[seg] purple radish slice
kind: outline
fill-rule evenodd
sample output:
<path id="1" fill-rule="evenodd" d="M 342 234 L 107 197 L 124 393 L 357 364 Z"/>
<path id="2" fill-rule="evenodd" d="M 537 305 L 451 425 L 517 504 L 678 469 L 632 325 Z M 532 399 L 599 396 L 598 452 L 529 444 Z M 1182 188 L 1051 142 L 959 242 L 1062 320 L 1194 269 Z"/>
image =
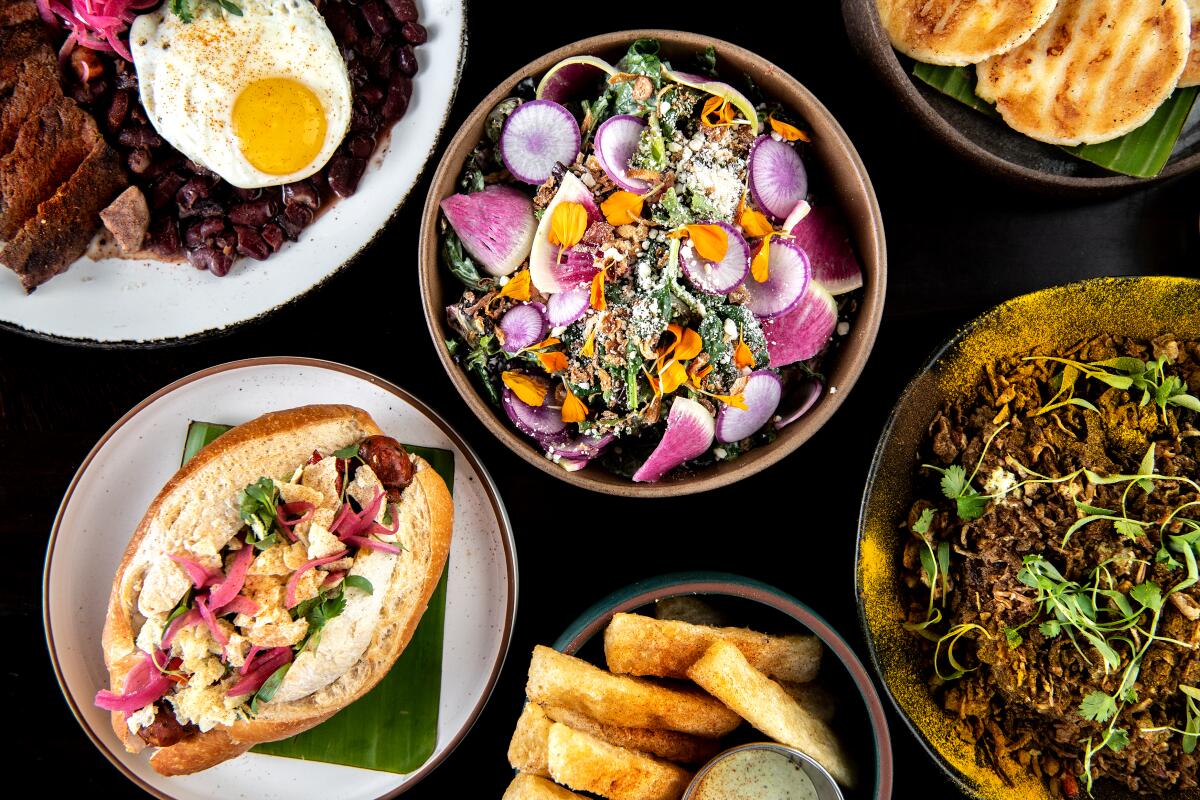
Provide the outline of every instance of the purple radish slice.
<path id="1" fill-rule="evenodd" d="M 700 403 L 687 397 L 677 396 L 674 400 L 667 418 L 667 426 L 662 439 L 649 457 L 633 475 L 632 480 L 636 482 L 655 482 L 683 463 L 706 452 L 712 443 L 715 430 L 715 420 Z"/>
<path id="2" fill-rule="evenodd" d="M 551 325 L 555 327 L 562 327 L 572 324 L 584 316 L 590 305 L 590 287 L 579 287 L 565 292 L 554 294 L 549 297 L 547 308 L 547 314 Z"/>
<path id="3" fill-rule="evenodd" d="M 812 210 L 812 206 L 805 200 L 799 202 L 789 214 L 781 226 L 781 230 L 789 231 L 798 225 Z"/>
<path id="4" fill-rule="evenodd" d="M 734 227 L 723 222 L 711 222 L 726 231 L 728 244 L 725 256 L 719 263 L 702 258 L 692 247 L 680 247 L 680 265 L 692 283 L 701 290 L 710 294 L 726 294 L 734 290 L 746 279 L 750 266 L 750 248 L 742 234 Z"/>
<path id="5" fill-rule="evenodd" d="M 594 141 L 597 158 L 601 166 L 610 179 L 621 188 L 636 193 L 644 192 L 651 185 L 646 181 L 630 177 L 628 171 L 630 161 L 637 149 L 643 130 L 647 127 L 647 123 L 639 117 L 631 115 L 617 115 L 608 119 L 597 128 Z"/>
<path id="6" fill-rule="evenodd" d="M 511 174 L 519 180 L 535 185 L 540 185 L 550 178 L 556 164 L 571 165 L 579 152 L 581 138 L 578 124 L 571 112 L 558 103 L 547 100 L 535 100 L 520 104 L 507 118 L 502 128 L 498 143 L 501 159 Z"/>
<path id="7" fill-rule="evenodd" d="M 511 422 L 522 432 L 537 439 L 543 444 L 547 444 L 551 437 L 565 435 L 566 423 L 562 421 L 560 408 L 548 406 L 545 400 L 540 408 L 523 403 L 508 387 L 503 387 L 502 396 L 502 404 Z M 547 400 L 551 397 L 547 393 Z"/>
<path id="8" fill-rule="evenodd" d="M 600 436 L 585 435 L 547 444 L 546 449 L 548 454 L 566 458 L 573 458 L 593 459 L 601 455 L 611 442 L 615 440 L 615 436 L 611 433 Z"/>
<path id="9" fill-rule="evenodd" d="M 740 92 L 728 84 L 713 79 L 707 76 L 664 68 L 662 73 L 670 80 L 688 87 L 712 94 L 729 101 L 742 115 L 750 123 L 751 134 L 757 134 L 759 130 L 758 116 L 754 104 Z"/>
<path id="10" fill-rule="evenodd" d="M 806 380 L 796 394 L 797 405 L 791 410 L 782 415 L 775 423 L 775 429 L 781 430 L 807 413 L 821 397 L 824 386 L 819 380 Z"/>
<path id="11" fill-rule="evenodd" d="M 504 335 L 503 350 L 513 353 L 542 341 L 547 331 L 547 322 L 543 312 L 533 304 L 523 304 L 512 307 L 501 319 L 499 325 Z"/>
<path id="12" fill-rule="evenodd" d="M 595 88 L 596 82 L 619 72 L 611 65 L 602 59 L 588 55 L 568 57 L 554 65 L 543 77 L 537 86 L 536 99 L 563 103 L 576 97 L 585 90 Z"/>
<path id="13" fill-rule="evenodd" d="M 455 194 L 441 201 L 441 209 L 468 253 L 489 275 L 502 276 L 515 272 L 529 255 L 537 225 L 531 198 L 513 187 L 494 185 L 472 194 Z"/>
<path id="14" fill-rule="evenodd" d="M 582 470 L 589 464 L 591 459 L 582 458 L 558 457 L 557 464 L 567 472 L 574 472 Z"/>
<path id="15" fill-rule="evenodd" d="M 718 411 L 715 424 L 715 435 L 718 442 L 727 443 L 740 441 L 752 435 L 764 427 L 778 408 L 782 395 L 782 382 L 776 374 L 767 369 L 750 373 L 742 393 L 747 408 L 741 409 L 723 404 Z"/>
<path id="16" fill-rule="evenodd" d="M 776 220 L 785 219 L 807 195 L 808 183 L 806 171 L 800 156 L 791 145 L 765 135 L 757 137 L 751 148 L 748 165 L 748 183 L 754 202 Z"/>
<path id="17" fill-rule="evenodd" d="M 760 283 L 752 277 L 746 280 L 745 286 L 750 295 L 746 306 L 759 318 L 766 319 L 786 314 L 798 304 L 805 295 L 812 278 L 812 269 L 808 256 L 803 249 L 788 240 L 773 238 L 765 246 L 769 246 L 767 280 Z"/>
<path id="18" fill-rule="evenodd" d="M 763 321 L 762 329 L 766 339 L 770 366 L 778 368 L 811 358 L 818 354 L 834 334 L 838 320 L 837 303 L 831 294 L 817 281 L 813 280 L 799 303 L 787 314 Z"/>
<path id="19" fill-rule="evenodd" d="M 558 190 L 543 212 L 535 234 L 529 258 L 530 275 L 533 286 L 544 294 L 551 295 L 567 291 L 590 281 L 597 271 L 591 251 L 581 245 L 569 248 L 560 260 L 559 254 L 561 247 L 550 242 L 551 221 L 555 210 L 560 203 L 570 201 L 583 205 L 587 211 L 589 224 L 601 218 L 600 211 L 590 191 L 573 173 L 565 172 Z"/>
<path id="20" fill-rule="evenodd" d="M 818 206 L 790 230 L 796 243 L 802 247 L 809 256 L 813 270 L 813 275 L 832 295 L 838 295 L 863 287 L 862 270 L 849 241 L 849 235 L 839 211 L 834 206 Z"/>

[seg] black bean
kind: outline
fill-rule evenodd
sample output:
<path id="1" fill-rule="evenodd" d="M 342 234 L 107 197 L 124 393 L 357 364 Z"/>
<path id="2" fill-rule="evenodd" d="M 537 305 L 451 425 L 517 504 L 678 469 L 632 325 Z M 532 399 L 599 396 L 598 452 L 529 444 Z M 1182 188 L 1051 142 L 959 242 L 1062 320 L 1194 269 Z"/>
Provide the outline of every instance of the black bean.
<path id="1" fill-rule="evenodd" d="M 275 220 L 275 224 L 279 227 L 287 239 L 294 241 L 297 240 L 305 225 L 301 224 L 297 224 L 288 220 L 285 215 L 281 214 Z"/>
<path id="2" fill-rule="evenodd" d="M 184 159 L 183 163 L 186 169 L 196 175 L 212 178 L 218 177 L 216 173 L 209 169 L 189 159 Z"/>
<path id="3" fill-rule="evenodd" d="M 153 129 L 143 126 L 132 126 L 121 130 L 117 137 L 119 142 L 126 147 L 157 147 L 162 145 L 163 141 Z"/>
<path id="4" fill-rule="evenodd" d="M 309 181 L 305 180 L 283 186 L 282 196 L 285 205 L 303 205 L 315 210 L 320 207 L 320 198 L 316 187 Z"/>
<path id="5" fill-rule="evenodd" d="M 255 228 L 244 226 L 234 226 L 237 237 L 237 253 L 259 260 L 264 260 L 271 254 L 272 249 Z"/>
<path id="6" fill-rule="evenodd" d="M 363 60 L 355 58 L 348 63 L 348 72 L 352 85 L 356 88 L 362 87 L 368 83 L 370 79 L 370 73 L 369 68 Z"/>
<path id="7" fill-rule="evenodd" d="M 387 4 L 398 21 L 403 23 L 416 21 L 418 18 L 418 11 L 414 0 L 387 0 Z"/>
<path id="8" fill-rule="evenodd" d="M 186 209 L 180 208 L 178 212 L 179 219 L 188 219 L 193 218 L 222 216 L 225 212 L 225 208 L 217 201 L 210 199 L 202 199 L 195 202 L 191 207 Z"/>
<path id="9" fill-rule="evenodd" d="M 140 124 L 147 124 L 148 120 L 145 114 L 144 109 L 139 102 L 133 106 L 130 111 L 130 118 Z"/>
<path id="10" fill-rule="evenodd" d="M 272 199 L 268 198 L 261 198 L 257 200 L 238 204 L 231 207 L 229 213 L 230 220 L 236 225 L 260 225 L 266 223 L 277 210 Z"/>
<path id="11" fill-rule="evenodd" d="M 234 187 L 232 190 L 233 195 L 237 198 L 245 201 L 256 200 L 262 196 L 263 192 L 262 188 L 246 188 Z"/>
<path id="12" fill-rule="evenodd" d="M 411 45 L 407 44 L 396 49 L 396 68 L 406 76 L 411 77 L 416 74 L 418 67 L 416 56 Z"/>
<path id="13" fill-rule="evenodd" d="M 376 107 L 384 100 L 384 91 L 377 86 L 372 84 L 367 84 L 360 89 L 358 93 L 359 97 L 370 107 Z"/>
<path id="14" fill-rule="evenodd" d="M 373 58 L 373 65 L 375 74 L 381 79 L 385 81 L 389 79 L 395 69 L 395 52 L 396 46 L 392 43 L 388 42 L 381 47 L 378 54 Z"/>
<path id="15" fill-rule="evenodd" d="M 362 13 L 362 19 L 366 20 L 367 26 L 374 35 L 381 38 L 391 33 L 391 16 L 380 0 L 362 0 L 362 4 L 359 9 Z"/>
<path id="16" fill-rule="evenodd" d="M 419 23 L 414 21 L 404 23 L 401 30 L 402 34 L 407 41 L 413 45 L 420 45 L 426 43 L 428 36 L 427 29 Z"/>
<path id="17" fill-rule="evenodd" d="M 156 220 L 149 229 L 144 245 L 146 249 L 163 257 L 172 257 L 178 254 L 180 250 L 180 242 L 178 230 L 175 219 L 169 216 L 164 216 Z"/>
<path id="18" fill-rule="evenodd" d="M 154 209 L 161 208 L 173 200 L 178 190 L 187 181 L 184 177 L 173 171 L 168 171 L 156 178 L 150 187 L 149 200 L 150 207 Z"/>
<path id="19" fill-rule="evenodd" d="M 137 89 L 139 84 L 137 74 L 130 64 L 121 60 L 117 60 L 115 80 L 115 84 L 118 89 Z"/>
<path id="20" fill-rule="evenodd" d="M 366 166 L 366 159 L 336 155 L 330 160 L 328 178 L 329 187 L 341 197 L 348 197 L 354 193 Z"/>
<path id="21" fill-rule="evenodd" d="M 261 228 L 261 235 L 263 239 L 270 247 L 273 251 L 277 251 L 281 248 L 285 238 L 283 230 L 277 225 L 273 223 L 268 223 Z"/>
<path id="22" fill-rule="evenodd" d="M 182 208 L 189 209 L 193 207 L 195 202 L 209 197 L 210 187 L 209 181 L 202 177 L 193 177 L 180 187 L 176 195 L 176 201 Z"/>
<path id="23" fill-rule="evenodd" d="M 356 131 L 373 131 L 378 129 L 379 125 L 379 116 L 374 112 L 363 104 L 360 100 L 356 100 L 352 108 L 350 124 L 351 130 Z"/>
<path id="24" fill-rule="evenodd" d="M 341 44 L 351 46 L 355 45 L 359 38 L 359 34 L 353 13 L 348 10 L 340 3 L 326 3 L 322 11 L 327 24 L 337 40 Z"/>
<path id="25" fill-rule="evenodd" d="M 374 153 L 376 143 L 374 137 L 368 135 L 364 133 L 360 133 L 349 136 L 346 141 L 345 146 L 346 151 L 353 157 L 367 159 Z"/>
<path id="26" fill-rule="evenodd" d="M 110 131 L 114 131 L 118 130 L 128 116 L 130 105 L 130 93 L 123 91 L 118 91 L 113 94 L 106 117 L 106 121 Z"/>
<path id="27" fill-rule="evenodd" d="M 311 222 L 315 215 L 314 210 L 309 206 L 298 204 L 290 204 L 284 207 L 283 214 L 283 218 L 294 225 L 302 227 L 306 226 Z"/>
<path id="28" fill-rule="evenodd" d="M 151 165 L 152 161 L 150 154 L 145 148 L 137 148 L 130 151 L 127 157 L 127 163 L 129 168 L 132 173 L 137 174 L 145 173 Z"/>
<path id="29" fill-rule="evenodd" d="M 206 246 L 187 252 L 188 261 L 198 269 L 206 269 L 219 277 L 227 274 L 233 263 L 233 257 L 229 254 L 211 247 Z"/>
<path id="30" fill-rule="evenodd" d="M 412 92 L 412 81 L 404 75 L 394 75 L 389 85 L 387 96 L 380 113 L 386 122 L 392 123 L 403 117 L 407 110 Z"/>

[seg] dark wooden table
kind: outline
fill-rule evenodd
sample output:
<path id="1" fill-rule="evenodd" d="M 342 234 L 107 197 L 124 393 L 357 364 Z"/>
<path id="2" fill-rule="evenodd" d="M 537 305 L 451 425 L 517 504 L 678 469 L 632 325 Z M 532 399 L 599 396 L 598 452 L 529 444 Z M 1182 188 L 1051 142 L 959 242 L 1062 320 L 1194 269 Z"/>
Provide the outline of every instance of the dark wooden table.
<path id="1" fill-rule="evenodd" d="M 0 331 L 0 541 L 13 558 L 0 585 L 0 622 L 5 632 L 2 706 L 9 719 L 5 763 L 38 781 L 48 797 L 89 790 L 120 796 L 135 791 L 91 745 L 63 703 L 45 651 L 39 601 L 45 541 L 62 493 L 82 458 L 111 423 L 150 392 L 197 369 L 246 356 L 296 354 L 339 360 L 351 357 L 334 340 L 322 345 L 292 332 L 326 314 L 352 320 L 361 305 L 386 308 L 360 320 L 377 346 L 368 353 L 358 348 L 352 363 L 412 390 L 442 413 L 479 452 L 507 500 L 520 551 L 520 605 L 510 658 L 492 699 L 475 728 L 445 765 L 409 794 L 415 798 L 498 797 L 510 776 L 504 752 L 522 701 L 524 673 L 533 644 L 551 642 L 577 614 L 606 593 L 639 578 L 676 570 L 721 568 L 771 582 L 812 605 L 866 655 L 856 616 L 852 565 L 857 513 L 868 462 L 885 417 L 902 387 L 933 349 L 963 323 L 1003 299 L 1045 286 L 1100 274 L 1197 274 L 1197 179 L 1184 179 L 1111 200 L 1043 197 L 997 183 L 968 169 L 906 120 L 855 58 L 845 37 L 836 2 L 743 6 L 744 16 L 690 5 L 563 3 L 473 3 L 468 63 L 451 120 L 451 132 L 498 78 L 549 49 L 582 37 L 620 28 L 660 26 L 692 29 L 750 47 L 789 70 L 820 97 L 843 123 L 871 172 L 885 214 L 891 283 L 883 327 L 864 376 L 835 419 L 798 453 L 748 482 L 700 497 L 642 503 L 590 494 L 550 480 L 503 448 L 465 408 L 436 360 L 420 309 L 415 268 L 417 224 L 428 176 L 419 184 L 407 207 L 364 262 L 275 316 L 221 337 L 166 350 L 110 351 L 73 348 Z M 897 797 L 958 795 L 893 714 Z M 775 524 L 737 529 L 718 522 L 744 507 L 778 502 Z"/>

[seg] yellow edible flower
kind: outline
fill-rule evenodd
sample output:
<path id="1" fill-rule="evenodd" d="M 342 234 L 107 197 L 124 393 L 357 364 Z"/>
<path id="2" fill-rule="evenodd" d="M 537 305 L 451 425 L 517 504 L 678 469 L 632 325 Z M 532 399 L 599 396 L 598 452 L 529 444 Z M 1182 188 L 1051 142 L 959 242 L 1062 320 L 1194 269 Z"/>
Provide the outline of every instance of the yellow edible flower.
<path id="1" fill-rule="evenodd" d="M 613 193 L 601 204 L 601 210 L 609 224 L 616 226 L 637 222 L 640 218 L 643 209 L 644 201 L 642 196 L 632 192 L 621 190 Z"/>
<path id="2" fill-rule="evenodd" d="M 534 377 L 513 371 L 506 371 L 501 374 L 502 382 L 523 402 L 534 407 L 540 407 L 544 402 L 548 389 L 544 381 Z"/>
<path id="3" fill-rule="evenodd" d="M 787 123 L 777 120 L 773 114 L 768 116 L 768 121 L 773 131 L 786 141 L 796 141 L 811 142 L 810 138 L 807 133 Z"/>
<path id="4" fill-rule="evenodd" d="M 586 419 L 588 415 L 588 410 L 585 404 L 567 388 L 566 394 L 561 411 L 561 419 L 565 422 L 569 423 L 574 422 L 580 422 Z"/>

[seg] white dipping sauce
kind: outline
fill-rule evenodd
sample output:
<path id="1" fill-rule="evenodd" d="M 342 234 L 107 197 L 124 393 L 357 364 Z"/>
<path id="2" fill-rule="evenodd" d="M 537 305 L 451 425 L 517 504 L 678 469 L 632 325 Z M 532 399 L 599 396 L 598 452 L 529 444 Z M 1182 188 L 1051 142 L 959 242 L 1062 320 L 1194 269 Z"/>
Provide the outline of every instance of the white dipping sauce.
<path id="1" fill-rule="evenodd" d="M 696 800 L 817 800 L 816 788 L 801 766 L 783 753 L 765 749 L 752 749 L 736 752 L 715 763 L 697 787 L 693 795 Z"/>

